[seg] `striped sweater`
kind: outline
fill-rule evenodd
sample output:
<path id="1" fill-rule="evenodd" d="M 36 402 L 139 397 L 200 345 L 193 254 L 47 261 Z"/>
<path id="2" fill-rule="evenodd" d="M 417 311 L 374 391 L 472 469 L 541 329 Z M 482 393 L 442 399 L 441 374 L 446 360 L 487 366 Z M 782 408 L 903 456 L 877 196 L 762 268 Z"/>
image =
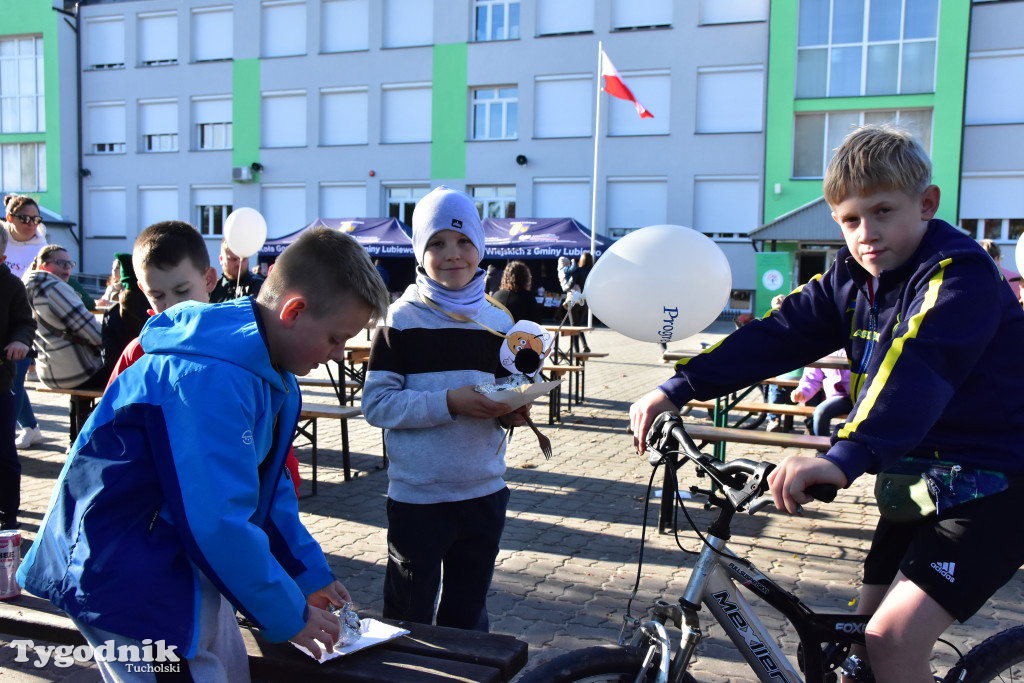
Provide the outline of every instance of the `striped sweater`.
<path id="1" fill-rule="evenodd" d="M 676 375 L 659 387 L 676 406 L 693 398 L 710 399 L 806 364 L 843 346 L 851 363 L 851 394 L 856 404 L 825 457 L 841 468 L 851 483 L 859 474 L 883 472 L 904 457 L 941 460 L 1013 474 L 1024 474 L 1024 365 L 1019 361 L 1024 344 L 1024 312 L 992 259 L 972 239 L 941 220 L 932 220 L 918 249 L 903 265 L 872 279 L 843 247 L 833 266 L 787 296 L 780 309 L 737 330 L 709 350 L 677 365 Z"/>
<path id="2" fill-rule="evenodd" d="M 362 403 L 366 421 L 384 429 L 389 459 L 389 497 L 400 502 L 422 504 L 467 500 L 495 493 L 505 487 L 503 476 L 505 470 L 503 432 L 497 420 L 450 415 L 447 405 L 447 390 L 496 381 L 496 377 L 508 376 L 498 360 L 503 340 L 473 322 L 458 322 L 420 302 L 416 285 L 412 285 L 390 308 L 385 323 L 378 327 L 372 345 Z M 507 313 L 490 304 L 475 319 L 498 332 L 505 332 L 514 324 Z"/>

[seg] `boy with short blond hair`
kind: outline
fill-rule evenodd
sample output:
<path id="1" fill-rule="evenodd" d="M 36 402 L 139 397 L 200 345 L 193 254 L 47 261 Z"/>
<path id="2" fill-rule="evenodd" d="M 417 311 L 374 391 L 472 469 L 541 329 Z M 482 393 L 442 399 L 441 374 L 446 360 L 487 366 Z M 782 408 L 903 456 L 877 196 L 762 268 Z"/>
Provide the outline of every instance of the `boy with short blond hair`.
<path id="1" fill-rule="evenodd" d="M 865 566 L 859 613 L 873 614 L 866 633 L 867 650 L 876 681 L 907 683 L 932 682 L 928 661 L 933 644 L 954 619 L 966 621 L 1024 564 L 1024 545 L 1006 541 L 1024 535 L 1019 505 L 1024 489 L 1024 372 L 1018 352 L 1024 343 L 1024 313 L 990 257 L 970 238 L 934 216 L 939 206 L 939 189 L 931 183 L 931 164 L 921 145 L 907 132 L 884 125 L 859 127 L 847 136 L 827 169 L 823 191 L 846 242 L 832 267 L 786 297 L 780 309 L 743 327 L 703 354 L 678 364 L 675 376 L 631 406 L 631 422 L 638 451 L 655 416 L 695 398 L 712 398 L 812 361 L 842 346 L 850 359 L 853 410 L 834 435 L 830 451 L 818 457 L 789 457 L 768 477 L 777 508 L 792 513 L 810 500 L 805 488 L 821 483 L 845 487 L 863 473 L 878 474 L 876 490 L 881 516 Z M 932 502 L 924 508 L 908 504 L 917 486 L 927 489 Z"/>
<path id="2" fill-rule="evenodd" d="M 292 485 L 281 473 L 302 405 L 295 374 L 304 375 L 319 363 L 343 358 L 345 342 L 386 311 L 388 296 L 367 255 L 352 238 L 337 231 L 316 228 L 302 235 L 278 260 L 266 298 L 245 298 L 215 306 L 183 303 L 149 319 L 140 338 L 145 354 L 108 387 L 72 448 L 36 540 L 17 575 L 22 586 L 66 611 L 94 647 L 106 641 L 139 646 L 147 639 L 173 647 L 193 680 L 217 681 L 249 680 L 245 649 L 233 617 L 236 608 L 258 625 L 271 641 L 292 640 L 319 656 L 322 648 L 331 651 L 341 626 L 325 609 L 352 600 L 347 591 L 335 578 L 321 549 L 300 522 Z M 333 279 L 338 254 L 349 256 L 344 290 L 325 290 L 315 283 Z M 100 662 L 105 680 L 121 680 L 132 673 L 124 662 Z M 294 270 L 309 271 L 313 276 L 294 276 Z"/>

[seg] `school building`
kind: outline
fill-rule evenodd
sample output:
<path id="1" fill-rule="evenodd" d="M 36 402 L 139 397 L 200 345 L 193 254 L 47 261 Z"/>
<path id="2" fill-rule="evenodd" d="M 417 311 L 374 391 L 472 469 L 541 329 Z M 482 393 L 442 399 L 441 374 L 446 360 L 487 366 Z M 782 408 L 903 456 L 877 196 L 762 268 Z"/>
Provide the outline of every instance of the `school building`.
<path id="1" fill-rule="evenodd" d="M 85 272 L 106 273 L 113 253 L 128 250 L 140 229 L 167 217 L 189 220 L 208 236 L 215 255 L 226 215 L 235 207 L 254 206 L 267 218 L 270 238 L 288 234 L 319 217 L 395 217 L 408 223 L 415 200 L 441 182 L 474 195 L 485 217 L 569 217 L 612 238 L 648 224 L 669 223 L 691 226 L 715 238 L 732 262 L 737 310 L 746 307 L 759 279 L 751 234 L 820 198 L 821 175 L 831 151 L 852 122 L 895 120 L 918 131 L 929 146 L 943 193 L 941 217 L 1004 245 L 1004 266 L 1013 267 L 1013 247 L 1024 226 L 1024 95 L 1018 85 L 1024 78 L 1024 1 L 905 0 L 234 0 L 98 0 L 38 2 L 0 0 L 5 19 L 0 40 L 0 183 L 4 192 L 27 192 L 70 225 L 51 228 L 51 240 L 69 244 Z M 791 253 L 793 279 L 822 266 L 839 245 L 834 226 L 821 220 L 820 234 L 793 239 L 783 230 L 756 244 Z M 637 98 L 655 117 L 641 119 L 630 103 L 601 94 L 597 121 L 599 42 Z M 596 206 L 591 206 L 596 148 Z"/>

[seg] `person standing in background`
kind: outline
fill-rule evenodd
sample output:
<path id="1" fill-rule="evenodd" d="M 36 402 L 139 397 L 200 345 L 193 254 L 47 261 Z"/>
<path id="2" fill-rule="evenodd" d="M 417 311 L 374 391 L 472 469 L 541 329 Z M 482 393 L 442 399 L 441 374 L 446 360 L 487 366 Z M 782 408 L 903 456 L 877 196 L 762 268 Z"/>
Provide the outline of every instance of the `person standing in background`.
<path id="1" fill-rule="evenodd" d="M 45 231 L 38 205 L 35 200 L 28 196 L 11 194 L 4 197 L 6 216 L 3 226 L 9 238 L 6 254 L 6 263 L 11 273 L 20 279 L 31 269 L 31 264 L 42 247 L 46 245 Z M 12 379 L 17 426 L 15 441 L 18 450 L 28 448 L 42 440 L 42 434 L 25 388 L 25 379 L 33 361 L 30 354 L 15 362 L 16 373 Z"/>
<path id="2" fill-rule="evenodd" d="M 1001 249 L 992 239 L 982 239 L 979 244 L 989 255 L 993 259 L 1017 298 L 1020 299 L 1020 275 L 1003 267 L 1001 263 Z"/>
<path id="3" fill-rule="evenodd" d="M 248 257 L 243 260 L 230 249 L 226 237 L 221 243 L 219 259 L 222 271 L 222 275 L 210 296 L 210 303 L 219 303 L 245 296 L 257 296 L 264 281 L 264 278 L 251 272 L 248 265 Z"/>
<path id="4" fill-rule="evenodd" d="M 538 322 L 539 318 L 538 306 L 532 287 L 532 276 L 528 266 L 523 261 L 512 261 L 506 267 L 503 274 L 500 289 L 493 294 L 493 299 L 506 307 L 513 317 L 514 321 L 527 320 Z"/>

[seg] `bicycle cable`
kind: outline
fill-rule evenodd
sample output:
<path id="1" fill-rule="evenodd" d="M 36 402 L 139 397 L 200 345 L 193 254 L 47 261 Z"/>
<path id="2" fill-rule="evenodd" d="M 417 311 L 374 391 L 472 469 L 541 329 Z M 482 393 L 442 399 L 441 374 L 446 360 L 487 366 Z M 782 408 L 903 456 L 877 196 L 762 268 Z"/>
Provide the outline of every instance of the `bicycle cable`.
<path id="1" fill-rule="evenodd" d="M 631 614 L 631 605 L 637 594 L 642 573 L 643 558 L 644 554 L 648 516 L 653 485 L 658 468 L 663 463 L 659 463 L 652 468 L 652 472 L 648 484 L 644 502 L 644 511 L 642 521 L 641 535 L 638 562 L 636 577 L 633 588 L 627 601 L 627 609 L 626 620 L 635 621 Z"/>

